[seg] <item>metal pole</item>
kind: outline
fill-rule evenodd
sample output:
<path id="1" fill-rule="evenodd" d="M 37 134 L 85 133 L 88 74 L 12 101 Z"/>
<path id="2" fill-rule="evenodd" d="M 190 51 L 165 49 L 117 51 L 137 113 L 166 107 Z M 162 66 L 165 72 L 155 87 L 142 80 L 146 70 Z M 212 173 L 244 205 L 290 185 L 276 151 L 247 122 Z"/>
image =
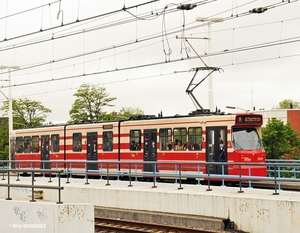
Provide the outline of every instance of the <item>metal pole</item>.
<path id="1" fill-rule="evenodd" d="M 32 200 L 31 198 L 30 202 L 36 202 L 36 200 L 34 198 L 34 180 L 35 182 L 34 177 L 34 171 L 31 172 L 32 178 Z"/>
<path id="2" fill-rule="evenodd" d="M 63 169 L 62 171 L 58 173 L 58 189 L 59 187 L 58 191 L 59 199 L 57 203 L 58 204 L 63 204 L 63 202 L 61 200 L 61 188 L 60 190 L 61 186 L 61 172 L 63 172 Z"/>
<path id="3" fill-rule="evenodd" d="M 133 185 L 131 183 L 131 177 L 132 179 L 131 174 L 131 165 L 129 162 L 129 183 L 128 187 L 132 187 Z"/>
<path id="4" fill-rule="evenodd" d="M 12 101 L 11 84 L 11 69 L 15 69 L 16 70 L 21 69 L 17 66 L 0 66 L 0 69 L 8 69 L 8 73 L 9 77 L 8 76 L 9 86 L 9 95 L 8 99 L 9 103 L 8 117 L 9 129 L 8 136 L 9 134 L 9 160 L 11 160 L 11 147 L 12 149 L 11 142 L 11 137 L 13 129 L 13 124 L 12 107 Z"/>
<path id="5" fill-rule="evenodd" d="M 11 149 L 12 147 L 11 142 L 11 138 L 13 129 L 13 125 L 12 110 L 12 102 L 11 85 L 11 80 L 10 71 L 10 67 L 8 68 L 9 78 L 9 110 L 8 114 L 9 120 L 9 160 L 11 160 Z"/>
<path id="6" fill-rule="evenodd" d="M 12 200 L 12 198 L 10 196 L 10 185 L 9 187 L 10 181 L 10 170 L 7 171 L 8 175 L 8 188 L 7 186 L 8 190 L 8 198 L 7 196 L 6 200 Z"/>
<path id="7" fill-rule="evenodd" d="M 209 108 L 212 113 L 214 110 L 214 100 L 213 83 L 213 75 L 212 72 L 208 78 L 208 90 Z M 209 53 L 208 60 L 208 65 L 210 68 L 211 64 L 211 59 L 210 55 L 211 51 L 211 22 L 209 19 L 208 24 L 208 55 Z"/>

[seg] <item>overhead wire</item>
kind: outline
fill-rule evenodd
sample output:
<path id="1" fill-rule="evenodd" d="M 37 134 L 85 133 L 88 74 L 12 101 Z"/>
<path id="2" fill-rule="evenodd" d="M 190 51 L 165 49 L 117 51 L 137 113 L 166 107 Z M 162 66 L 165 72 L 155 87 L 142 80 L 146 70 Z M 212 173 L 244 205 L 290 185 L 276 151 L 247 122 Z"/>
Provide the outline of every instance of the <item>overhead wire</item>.
<path id="1" fill-rule="evenodd" d="M 60 2 L 60 0 L 56 0 L 58 1 L 54 1 L 46 4 L 41 4 L 43 5 L 32 8 L 22 11 L 12 14 L 8 15 L 8 13 L 6 16 L 2 17 L 0 17 L 0 20 L 7 19 L 11 17 L 12 17 L 25 13 L 41 8 L 42 8 L 49 5 L 54 4 L 58 2 Z M 8 5 L 7 3 L 7 7 L 8 9 Z"/>
<path id="2" fill-rule="evenodd" d="M 94 75 L 105 74 L 114 72 L 123 71 L 142 68 L 164 64 L 164 62 L 152 62 L 154 63 L 150 63 L 129 67 L 127 67 L 110 70 L 107 70 L 96 72 L 87 73 L 69 76 L 67 76 L 59 78 L 53 78 L 50 80 L 42 80 L 23 83 L 18 84 L 14 84 L 14 87 L 29 85 L 38 84 L 54 81 L 59 81 L 76 78 L 79 77 L 86 77 Z M 272 46 L 276 46 L 281 44 L 279 41 L 272 43 L 265 43 L 259 44 L 255 46 L 247 46 L 229 51 L 221 51 L 214 53 L 200 56 L 202 57 L 205 58 L 203 57 L 215 56 L 223 54 L 230 53 L 242 52 L 247 50 L 251 50 L 265 48 Z M 174 63 L 186 60 L 199 58 L 197 56 L 193 56 L 185 59 L 178 58 L 178 59 L 171 60 L 170 63 Z M 290 41 L 286 40 L 285 44 L 292 43 L 300 42 L 300 36 L 294 38 L 294 40 Z M 6 88 L 10 86 L 6 85 L 1 88 Z"/>
<path id="3" fill-rule="evenodd" d="M 77 20 L 74 22 L 65 23 L 61 25 L 50 27 L 52 28 L 47 28 L 39 31 L 35 31 L 24 34 L 9 38 L 5 38 L 5 41 L 9 41 L 26 37 L 34 35 L 38 33 L 45 32 L 51 30 L 57 29 L 63 27 L 69 26 L 75 24 L 79 22 L 83 22 L 88 21 L 93 19 L 102 17 L 107 15 L 111 15 L 117 13 L 123 12 L 124 11 L 123 7 L 122 9 L 112 11 L 101 14 L 94 16 L 89 17 L 79 20 L 79 21 Z M 134 6 L 127 7 L 127 9 L 129 9 L 141 6 L 155 2 L 160 0 L 150 0 L 150 1 L 143 3 L 138 4 Z M 4 42 L 4 41 L 0 41 L 0 43 Z"/>
<path id="4" fill-rule="evenodd" d="M 242 51 L 249 50 L 251 49 L 251 46 L 247 47 L 234 50 L 229 51 L 228 49 L 227 53 L 231 52 L 234 53 L 234 52 L 238 52 Z M 261 45 L 257 46 L 258 47 L 252 46 L 252 49 L 260 48 L 262 48 L 268 46 L 275 46 L 276 44 L 276 43 L 272 45 L 272 43 L 268 43 L 270 44 Z M 134 68 L 143 67 L 144 67 L 144 65 L 142 66 L 138 66 Z M 64 79 L 54 79 L 57 80 L 62 80 L 67 78 L 62 78 Z M 287 43 L 294 43 L 291 41 L 289 42 L 284 42 Z M 219 55 L 217 54 L 211 54 L 211 56 L 215 55 Z M 112 71 L 104 71 L 107 72 L 114 72 Z M 298 40 L 293 41 L 296 42 L 298 42 Z M 155 63 L 151 65 L 157 65 Z M 227 52 L 225 52 L 223 51 L 223 54 Z M 221 54 L 222 52 L 218 53 Z M 148 64 L 150 65 L 152 64 Z M 176 63 L 176 60 L 175 61 Z"/>
<path id="5" fill-rule="evenodd" d="M 131 78 L 130 80 L 127 78 L 122 80 L 112 81 L 108 81 L 100 83 L 102 85 L 107 85 L 111 84 L 122 83 L 130 81 L 134 81 L 146 79 L 151 78 L 156 78 L 154 77 L 160 78 L 164 76 L 175 75 L 173 74 L 178 74 L 181 72 L 173 72 L 169 73 L 161 73 L 157 75 L 145 76 L 135 78 Z M 262 62 L 271 60 L 282 59 L 300 56 L 300 52 L 299 54 L 287 55 L 281 57 L 261 59 L 252 61 L 248 61 L 240 62 L 233 64 L 223 64 L 220 66 L 225 67 L 236 65 L 250 64 L 253 63 Z M 77 89 L 77 87 L 72 87 L 70 88 L 63 88 L 58 90 L 43 92 L 39 92 L 28 94 L 25 95 L 27 96 L 32 96 L 45 94 L 54 93 L 70 90 L 75 89 Z M 195 55 L 194 57 L 190 57 L 189 59 L 198 59 Z M 25 96 L 23 95 L 17 95 L 16 98 Z M 116 72 L 119 70 L 113 70 L 110 72 Z M 8 88 L 8 86 L 2 86 L 2 88 Z M 86 77 L 82 75 L 81 77 Z M 74 78 L 76 77 L 78 76 L 74 76 Z M 179 62 L 182 61 L 181 59 Z M 39 83 L 34 83 L 37 84 Z"/>

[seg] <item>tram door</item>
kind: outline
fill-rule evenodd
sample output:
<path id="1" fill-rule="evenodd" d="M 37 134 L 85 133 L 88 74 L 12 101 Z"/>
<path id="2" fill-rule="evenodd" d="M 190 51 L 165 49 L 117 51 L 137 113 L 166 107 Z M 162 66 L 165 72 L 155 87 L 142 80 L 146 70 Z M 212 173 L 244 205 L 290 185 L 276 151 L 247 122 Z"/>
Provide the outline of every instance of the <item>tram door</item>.
<path id="1" fill-rule="evenodd" d="M 10 157 L 12 161 L 16 160 L 15 159 L 15 154 L 16 142 L 15 137 L 11 137 L 13 138 L 10 138 L 10 146 L 11 144 L 10 149 L 10 153 L 11 157 Z M 11 162 L 11 168 L 16 168 L 15 163 L 15 162 Z"/>
<path id="2" fill-rule="evenodd" d="M 227 162 L 227 127 L 207 127 L 206 130 L 206 162 Z M 206 170 L 207 168 L 207 173 L 214 174 L 222 174 L 222 165 L 218 165 L 210 164 L 212 165 L 207 165 Z M 224 171 L 223 170 L 224 174 L 228 174 L 228 169 L 227 165 L 223 167 Z"/>
<path id="3" fill-rule="evenodd" d="M 144 161 L 157 161 L 157 142 L 156 129 L 152 129 L 148 130 L 144 130 Z M 154 168 L 154 164 L 144 164 L 144 171 L 147 172 L 153 172 Z"/>
<path id="4" fill-rule="evenodd" d="M 51 166 L 49 152 L 49 135 L 42 135 L 41 138 L 41 169 L 51 169 Z"/>
<path id="5" fill-rule="evenodd" d="M 91 133 L 87 133 L 87 161 L 96 161 L 98 160 L 98 156 L 97 149 L 98 148 L 97 141 L 97 132 L 89 132 Z M 87 170 L 98 170 L 98 164 L 96 163 L 87 163 Z"/>

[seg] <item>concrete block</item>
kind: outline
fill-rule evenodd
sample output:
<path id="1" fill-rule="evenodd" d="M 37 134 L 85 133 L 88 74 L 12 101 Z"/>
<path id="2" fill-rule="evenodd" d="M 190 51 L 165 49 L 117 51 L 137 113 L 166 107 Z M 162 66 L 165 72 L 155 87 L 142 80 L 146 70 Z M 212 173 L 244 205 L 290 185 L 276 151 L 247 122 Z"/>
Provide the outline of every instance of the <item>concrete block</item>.
<path id="1" fill-rule="evenodd" d="M 15 233 L 13 232 L 32 233 L 36 232 L 39 233 L 59 233 L 63 232 L 82 233 L 82 232 L 89 233 L 94 233 L 94 205 L 88 204 L 82 204 L 78 203 L 74 204 L 60 204 L 44 202 L 14 201 L 16 200 L 0 200 L 1 209 L 0 214 L 0 220 L 1 218 L 0 226 L 1 232 L 6 232 Z"/>

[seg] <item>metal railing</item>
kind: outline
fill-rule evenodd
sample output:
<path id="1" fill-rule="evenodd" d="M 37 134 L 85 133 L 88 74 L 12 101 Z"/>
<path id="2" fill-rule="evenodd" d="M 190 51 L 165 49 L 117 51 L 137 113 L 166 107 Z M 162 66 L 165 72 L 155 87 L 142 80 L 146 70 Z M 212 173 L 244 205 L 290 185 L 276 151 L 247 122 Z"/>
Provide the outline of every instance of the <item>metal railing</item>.
<path id="1" fill-rule="evenodd" d="M 300 179 L 296 177 L 283 177 L 283 168 L 288 169 L 294 172 L 300 170 L 300 165 L 299 161 L 287 163 L 288 162 L 281 163 L 280 161 L 263 163 L 213 162 L 163 161 L 125 161 L 107 160 L 99 161 L 71 160 L 64 161 L 64 160 L 43 161 L 37 160 L 16 160 L 12 161 L 5 161 L 9 167 L 14 163 L 18 180 L 20 172 L 24 172 L 23 167 L 29 167 L 28 173 L 34 171 L 44 176 L 47 171 L 53 173 L 54 170 L 41 169 L 36 167 L 52 167 L 56 169 L 63 169 L 61 173 L 67 178 L 66 183 L 70 183 L 71 179 L 76 175 L 84 177 L 85 184 L 89 184 L 89 177 L 98 175 L 100 180 L 106 179 L 106 185 L 110 185 L 110 180 L 113 178 L 119 180 L 124 176 L 128 177 L 129 187 L 133 187 L 133 181 L 138 181 L 138 178 L 149 178 L 153 179 L 153 188 L 157 188 L 158 178 L 169 178 L 174 180 L 179 185 L 178 189 L 183 189 L 182 185 L 182 181 L 186 179 L 194 179 L 201 185 L 200 181 L 204 179 L 207 183 L 207 191 L 211 191 L 211 182 L 217 180 L 222 182 L 222 187 L 227 182 L 236 181 L 239 185 L 239 192 L 243 192 L 242 187 L 248 183 L 248 187 L 252 187 L 251 181 L 262 181 L 273 182 L 274 186 L 274 195 L 278 195 L 281 188 L 281 182 L 293 182 L 300 183 Z M 219 174 L 210 173 L 207 168 L 211 166 L 219 166 Z M 263 170 L 268 171 L 268 175 L 253 175 L 255 170 L 260 168 Z M 234 168 L 236 173 L 229 175 L 225 174 L 226 168 Z M 143 166 L 152 166 L 151 171 L 144 171 Z"/>
<path id="2" fill-rule="evenodd" d="M 0 168 L 0 173 L 2 173 L 2 180 L 6 180 L 5 178 L 7 175 L 7 183 L 0 183 L 0 186 L 9 188 L 7 190 L 7 196 L 6 200 L 12 200 L 11 195 L 11 189 L 12 187 L 25 188 L 31 188 L 32 193 L 30 202 L 35 202 L 34 193 L 35 189 L 54 189 L 58 190 L 58 200 L 57 204 L 64 204 L 61 200 L 61 190 L 65 189 L 61 185 L 61 174 L 65 172 L 63 170 L 43 169 L 16 169 L 4 168 Z M 37 174 L 41 174 L 41 173 L 45 174 L 49 174 L 50 178 L 50 183 L 51 181 L 51 174 L 57 174 L 58 181 L 58 185 L 56 186 L 44 185 L 36 185 L 35 182 L 35 175 Z M 31 177 L 31 184 L 29 184 L 11 183 L 11 178 L 14 173 L 17 173 L 17 177 L 16 181 L 20 181 L 19 176 L 22 172 L 26 173 L 30 173 Z M 8 174 L 6 175 L 3 174 Z"/>
<path id="3" fill-rule="evenodd" d="M 271 159 L 267 159 L 266 163 L 271 165 L 267 166 L 268 176 L 274 176 L 274 172 L 276 172 L 276 176 L 278 177 L 287 178 L 300 178 L 300 160 L 285 160 Z"/>

